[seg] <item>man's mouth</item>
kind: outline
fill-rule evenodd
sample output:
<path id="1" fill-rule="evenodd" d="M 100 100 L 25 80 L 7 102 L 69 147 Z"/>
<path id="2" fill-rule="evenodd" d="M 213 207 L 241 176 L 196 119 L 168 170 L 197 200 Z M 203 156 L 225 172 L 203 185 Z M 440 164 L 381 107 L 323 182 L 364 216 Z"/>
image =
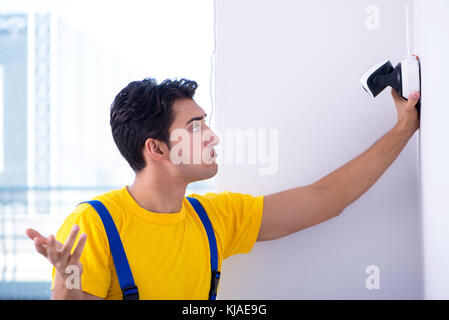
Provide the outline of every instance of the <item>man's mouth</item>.
<path id="1" fill-rule="evenodd" d="M 209 154 L 211 158 L 213 158 L 217 156 L 217 153 L 214 147 L 215 147 L 216 143 L 214 143 L 210 145 L 207 147 L 211 148 Z"/>

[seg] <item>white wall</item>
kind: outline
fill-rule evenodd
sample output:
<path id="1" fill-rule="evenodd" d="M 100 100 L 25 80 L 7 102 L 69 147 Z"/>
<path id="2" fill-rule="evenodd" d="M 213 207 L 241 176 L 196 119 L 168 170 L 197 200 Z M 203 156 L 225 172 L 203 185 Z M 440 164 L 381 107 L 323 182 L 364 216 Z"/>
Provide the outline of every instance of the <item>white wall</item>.
<path id="1" fill-rule="evenodd" d="M 422 70 L 422 108 L 420 152 L 421 185 L 423 217 L 424 279 L 425 299 L 449 299 L 449 200 L 449 105 L 447 96 L 448 88 L 449 60 L 449 22 L 447 18 L 449 14 L 449 2 L 444 0 L 434 1 L 427 1 L 417 0 L 415 3 L 417 52 L 420 58 Z"/>
<path id="2" fill-rule="evenodd" d="M 218 176 L 219 189 L 254 194 L 266 194 L 314 182 L 358 155 L 365 150 L 393 126 L 396 120 L 396 111 L 388 89 L 373 100 L 363 91 L 358 80 L 367 69 L 385 59 L 390 59 L 394 65 L 405 56 L 405 1 L 348 0 L 344 1 L 248 0 L 216 0 L 216 107 L 218 131 L 222 136 L 226 128 L 271 128 L 279 130 L 279 169 L 275 175 L 258 175 L 259 165 L 241 165 L 221 164 Z M 219 299 L 399 299 L 422 299 L 422 257 L 418 178 L 418 132 L 410 141 L 398 158 L 374 186 L 336 218 L 286 237 L 273 241 L 257 243 L 250 255 L 237 255 L 224 261 Z M 365 267 L 376 264 L 380 269 L 380 290 L 367 290 Z M 379 29 L 367 29 L 366 22 L 368 15 L 365 11 L 368 5 L 376 5 L 379 9 Z"/>

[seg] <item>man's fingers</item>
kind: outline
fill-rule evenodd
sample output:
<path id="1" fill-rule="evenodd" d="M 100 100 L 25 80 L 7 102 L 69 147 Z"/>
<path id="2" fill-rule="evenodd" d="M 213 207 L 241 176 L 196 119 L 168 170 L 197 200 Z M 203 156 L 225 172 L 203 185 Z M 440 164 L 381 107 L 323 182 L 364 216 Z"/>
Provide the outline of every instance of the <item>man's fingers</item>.
<path id="1" fill-rule="evenodd" d="M 27 228 L 25 232 L 28 237 L 32 240 L 35 240 L 35 238 L 38 238 L 42 244 L 46 244 L 47 242 L 47 238 L 46 238 L 39 233 L 38 231 L 31 228 Z"/>
<path id="2" fill-rule="evenodd" d="M 80 235 L 78 243 L 72 255 L 71 259 L 71 263 L 75 263 L 79 261 L 80 258 L 86 242 L 87 237 L 88 236 L 84 233 Z"/>
<path id="3" fill-rule="evenodd" d="M 42 243 L 39 238 L 36 237 L 33 242 L 34 242 L 34 244 L 36 251 L 43 255 L 45 257 L 47 257 L 47 251 L 46 247 Z"/>
<path id="4" fill-rule="evenodd" d="M 71 231 L 62 248 L 62 254 L 64 257 L 68 257 L 70 254 L 78 233 L 79 231 L 79 226 L 77 225 L 73 225 Z"/>
<path id="5" fill-rule="evenodd" d="M 406 98 L 405 100 L 394 88 L 391 88 L 391 93 L 395 102 L 399 103 L 400 102 L 406 102 Z"/>
<path id="6" fill-rule="evenodd" d="M 55 265 L 58 260 L 58 253 L 56 250 L 56 241 L 53 235 L 51 235 L 48 237 L 47 246 L 47 257 L 50 262 L 54 265 Z"/>

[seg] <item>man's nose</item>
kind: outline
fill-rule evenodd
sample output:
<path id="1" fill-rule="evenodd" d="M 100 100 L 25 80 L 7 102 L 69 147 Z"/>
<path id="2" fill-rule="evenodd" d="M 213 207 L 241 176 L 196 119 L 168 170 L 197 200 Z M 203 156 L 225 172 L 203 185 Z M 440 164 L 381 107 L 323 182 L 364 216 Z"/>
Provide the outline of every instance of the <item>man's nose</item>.
<path id="1" fill-rule="evenodd" d="M 205 140 L 204 144 L 206 147 L 210 145 L 210 144 L 217 145 L 220 143 L 220 140 L 217 134 L 215 134 L 215 132 L 210 129 L 209 130 L 208 136 L 211 138 Z"/>

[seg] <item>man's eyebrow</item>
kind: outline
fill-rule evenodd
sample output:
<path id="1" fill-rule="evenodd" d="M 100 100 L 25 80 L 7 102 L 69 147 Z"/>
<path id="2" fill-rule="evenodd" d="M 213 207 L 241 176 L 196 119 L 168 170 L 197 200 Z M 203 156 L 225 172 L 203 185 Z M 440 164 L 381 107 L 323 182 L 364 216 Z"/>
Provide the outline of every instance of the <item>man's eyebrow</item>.
<path id="1" fill-rule="evenodd" d="M 207 114 L 204 114 L 204 116 L 191 118 L 191 119 L 187 121 L 186 125 L 187 125 L 191 122 L 197 120 L 201 120 L 207 116 Z"/>

